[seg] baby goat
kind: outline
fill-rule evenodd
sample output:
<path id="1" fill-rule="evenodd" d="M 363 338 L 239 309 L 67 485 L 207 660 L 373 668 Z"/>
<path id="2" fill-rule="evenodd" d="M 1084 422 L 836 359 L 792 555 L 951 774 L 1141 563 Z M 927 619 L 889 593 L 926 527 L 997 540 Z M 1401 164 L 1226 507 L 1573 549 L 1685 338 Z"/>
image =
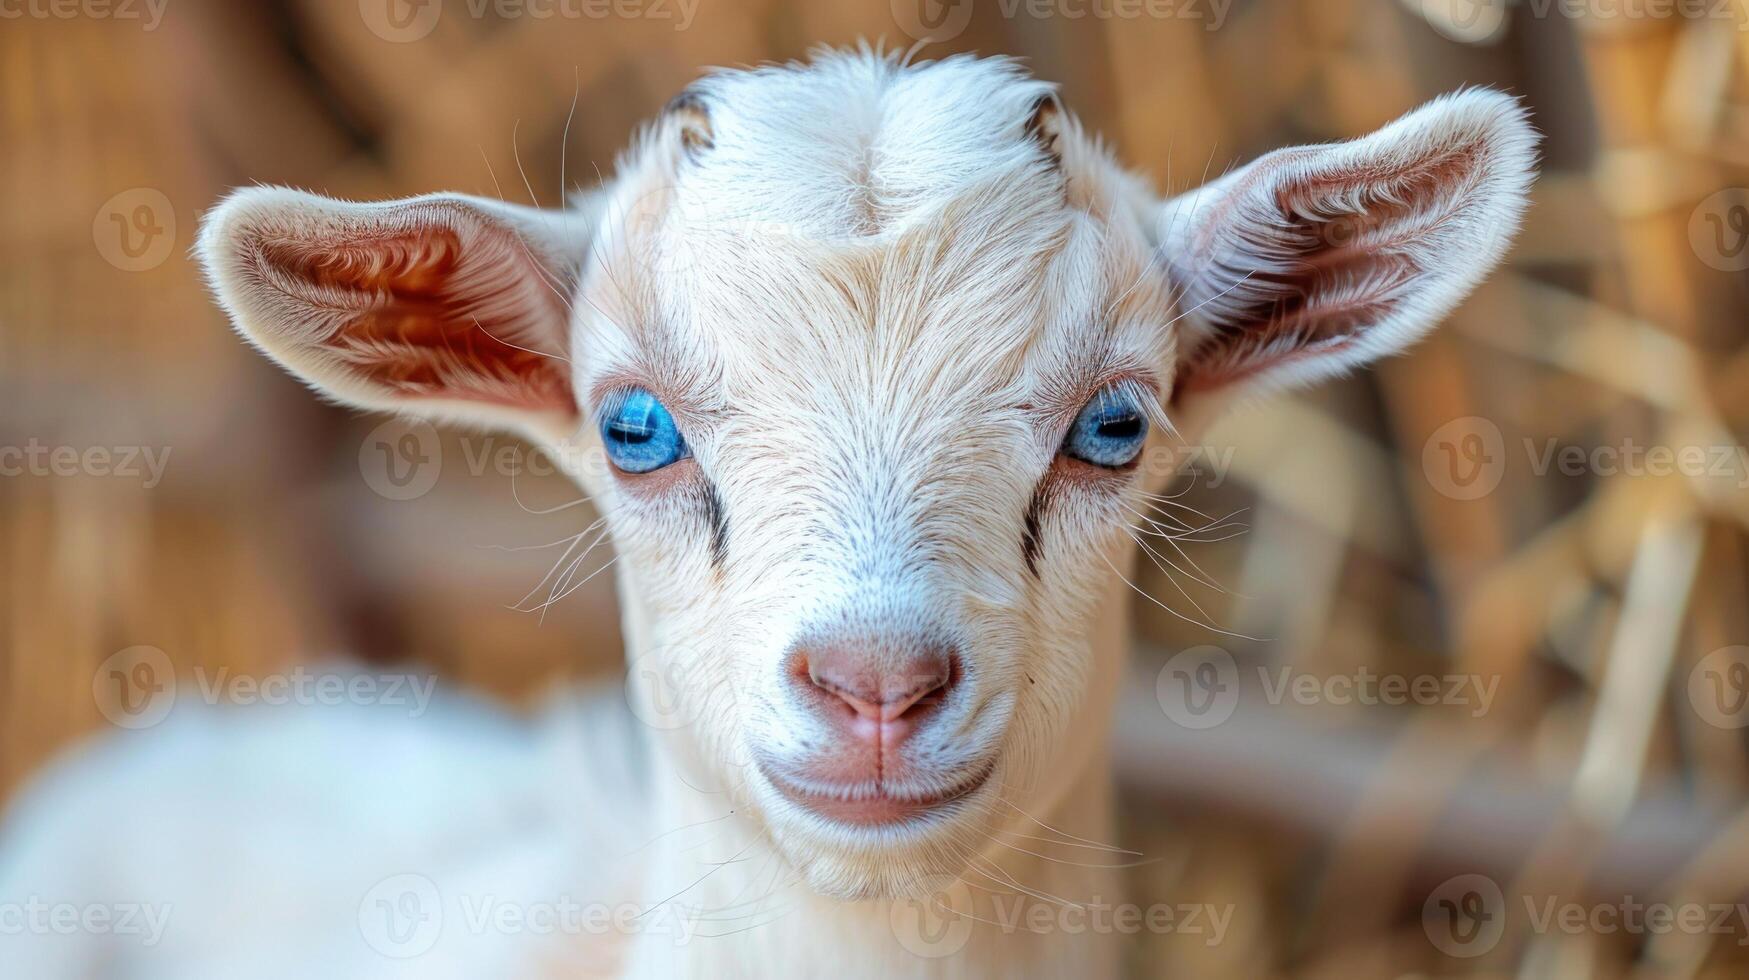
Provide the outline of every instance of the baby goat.
<path id="1" fill-rule="evenodd" d="M 606 187 L 559 212 L 449 194 L 362 205 L 274 187 L 236 191 L 204 222 L 198 255 L 242 336 L 326 396 L 362 408 L 513 429 L 562 459 L 603 512 L 615 547 L 634 712 L 677 691 L 686 724 L 640 726 L 614 696 L 559 704 L 531 730 L 454 705 L 417 724 L 369 712 L 196 714 L 63 768 L 21 806 L 0 894 L 162 901 L 172 912 L 162 942 L 150 948 L 39 937 L 25 950 L 61 977 L 105 961 L 139 977 L 1112 976 L 1119 968 L 1118 936 L 1012 926 L 1007 902 L 1112 902 L 1122 891 L 1109 861 L 1053 859 L 1052 846 L 1111 839 L 1107 729 L 1125 653 L 1129 518 L 1171 454 L 1237 394 L 1308 383 L 1404 348 L 1443 318 L 1501 259 L 1520 222 L 1533 172 L 1535 135 L 1514 99 L 1481 89 L 1445 97 L 1356 142 L 1278 151 L 1182 197 L 1161 201 L 1010 60 L 961 58 L 916 65 L 869 52 L 820 54 L 812 63 L 709 74 L 642 134 Z M 544 901 L 634 910 L 598 929 L 480 927 L 481 896 L 529 907 Z M 375 921 L 413 900 L 412 946 L 386 945 Z"/>

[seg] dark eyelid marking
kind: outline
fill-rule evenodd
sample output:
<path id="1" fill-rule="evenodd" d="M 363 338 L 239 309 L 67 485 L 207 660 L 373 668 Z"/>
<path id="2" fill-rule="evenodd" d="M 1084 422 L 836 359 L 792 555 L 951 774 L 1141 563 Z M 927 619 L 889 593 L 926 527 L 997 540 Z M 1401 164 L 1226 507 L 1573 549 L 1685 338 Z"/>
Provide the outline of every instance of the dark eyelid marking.
<path id="1" fill-rule="evenodd" d="M 707 480 L 705 493 L 707 514 L 711 538 L 710 549 L 713 565 L 721 569 L 726 561 L 728 524 L 725 509 L 720 495 L 715 484 Z"/>
<path id="2" fill-rule="evenodd" d="M 1022 555 L 1028 570 L 1036 579 L 1039 575 L 1038 566 L 1042 547 L 1041 526 L 1042 514 L 1046 501 L 1047 490 L 1053 475 L 1047 473 L 1035 488 L 1024 517 L 1022 537 Z"/>

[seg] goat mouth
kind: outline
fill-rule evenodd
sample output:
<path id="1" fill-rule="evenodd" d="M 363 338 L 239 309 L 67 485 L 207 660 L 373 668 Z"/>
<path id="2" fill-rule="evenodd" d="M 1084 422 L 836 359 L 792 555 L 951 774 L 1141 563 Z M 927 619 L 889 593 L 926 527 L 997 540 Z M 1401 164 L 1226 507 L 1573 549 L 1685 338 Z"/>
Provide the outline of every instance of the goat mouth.
<path id="1" fill-rule="evenodd" d="M 846 788 L 838 792 L 805 788 L 783 776 L 775 767 L 760 763 L 759 768 L 774 788 L 787 800 L 814 814 L 835 822 L 862 827 L 892 826 L 951 809 L 983 787 L 990 779 L 997 767 L 994 759 L 979 765 L 964 779 L 941 791 L 922 793 L 908 793 L 878 784 Z"/>

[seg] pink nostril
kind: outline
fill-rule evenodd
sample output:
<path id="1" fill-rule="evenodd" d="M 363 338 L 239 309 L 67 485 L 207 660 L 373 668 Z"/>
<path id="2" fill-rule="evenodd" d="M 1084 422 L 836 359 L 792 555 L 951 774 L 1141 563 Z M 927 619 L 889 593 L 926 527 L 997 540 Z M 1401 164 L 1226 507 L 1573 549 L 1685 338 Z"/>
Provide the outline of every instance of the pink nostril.
<path id="1" fill-rule="evenodd" d="M 859 717 L 874 722 L 894 722 L 913 712 L 927 699 L 932 704 L 952 681 L 953 667 L 951 659 L 945 651 L 932 649 L 910 657 L 893 669 L 881 670 L 873 666 L 863 652 L 850 647 L 833 647 L 804 653 L 807 675 L 814 686 L 833 695 L 854 710 Z"/>

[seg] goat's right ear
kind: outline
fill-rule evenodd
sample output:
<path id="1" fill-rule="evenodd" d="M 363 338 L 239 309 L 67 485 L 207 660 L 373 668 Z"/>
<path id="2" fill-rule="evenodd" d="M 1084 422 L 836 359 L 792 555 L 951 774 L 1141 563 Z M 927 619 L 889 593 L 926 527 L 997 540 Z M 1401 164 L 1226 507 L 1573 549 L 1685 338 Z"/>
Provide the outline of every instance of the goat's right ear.
<path id="1" fill-rule="evenodd" d="M 1197 431 L 1233 394 L 1308 384 L 1405 348 L 1441 320 L 1500 262 L 1519 227 L 1535 169 L 1537 135 L 1518 101 L 1499 92 L 1473 89 L 1435 101 L 1371 135 L 1345 143 L 1295 148 L 1272 153 L 1214 183 L 1169 201 L 1158 216 L 1159 241 L 1181 300 L 1179 359 L 1173 397 L 1181 431 Z"/>
<path id="2" fill-rule="evenodd" d="M 283 188 L 254 188 L 236 191 L 205 218 L 197 248 L 212 287 L 242 336 L 292 373 L 338 401 L 360 407 L 492 425 L 557 438 L 574 430 L 579 412 L 570 372 L 568 305 L 590 241 L 587 220 L 577 213 L 534 210 L 473 197 L 438 195 L 374 204 L 342 202 Z"/>

